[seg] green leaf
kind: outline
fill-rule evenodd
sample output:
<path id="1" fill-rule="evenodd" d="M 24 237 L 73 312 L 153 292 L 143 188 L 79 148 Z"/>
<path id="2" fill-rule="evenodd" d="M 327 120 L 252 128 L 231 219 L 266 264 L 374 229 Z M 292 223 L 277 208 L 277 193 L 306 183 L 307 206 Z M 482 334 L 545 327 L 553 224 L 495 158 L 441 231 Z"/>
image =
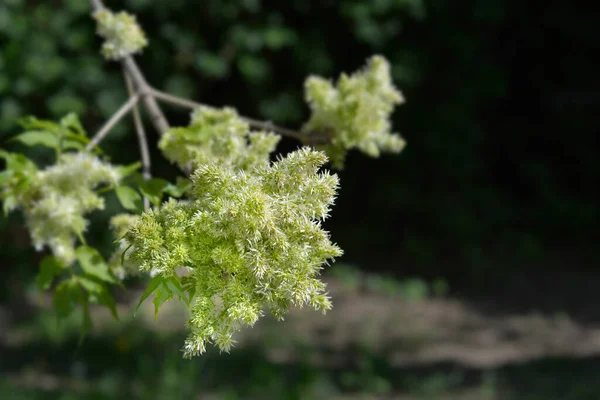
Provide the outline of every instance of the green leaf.
<path id="1" fill-rule="evenodd" d="M 133 246 L 133 243 L 132 243 L 122 252 L 121 257 L 121 266 L 124 266 L 125 259 L 125 255 L 128 250 Z"/>
<path id="2" fill-rule="evenodd" d="M 179 176 L 175 185 L 170 183 L 164 187 L 163 191 L 173 197 L 178 198 L 180 197 L 192 187 L 192 184 L 190 180 L 185 178 L 179 178 Z"/>
<path id="3" fill-rule="evenodd" d="M 155 291 L 155 297 L 153 303 L 155 306 L 154 318 L 156 322 L 158 313 L 160 308 L 164 303 L 172 298 L 172 293 L 164 283 Z"/>
<path id="4" fill-rule="evenodd" d="M 83 295 L 79 286 L 76 281 L 69 279 L 61 282 L 56 288 L 53 297 L 53 304 L 59 318 L 60 319 L 68 317 L 73 311 L 77 303 L 83 299 Z"/>
<path id="5" fill-rule="evenodd" d="M 189 306 L 191 303 L 195 295 L 196 291 L 196 287 L 195 285 L 189 289 L 188 292 L 187 305 Z"/>
<path id="6" fill-rule="evenodd" d="M 156 206 L 159 206 L 162 200 L 164 188 L 169 185 L 169 182 L 163 179 L 159 178 L 153 178 L 148 180 L 144 180 L 140 173 L 135 175 L 136 182 L 142 194 L 149 199 L 152 204 Z"/>
<path id="7" fill-rule="evenodd" d="M 20 153 L 11 153 L 4 151 L 0 151 L 0 157 L 6 159 L 6 170 L 12 170 L 15 174 L 24 173 L 33 173 L 38 169 L 35 163 L 22 154 Z"/>
<path id="8" fill-rule="evenodd" d="M 116 308 L 116 303 L 110 292 L 109 288 L 104 284 L 96 280 L 94 276 L 80 275 L 77 278 L 82 287 L 88 292 L 90 296 L 90 300 L 95 303 L 106 306 L 111 312 L 114 318 L 118 320 L 118 316 Z"/>
<path id="9" fill-rule="evenodd" d="M 139 161 L 132 164 L 125 166 L 121 166 L 117 167 L 117 169 L 119 173 L 123 178 L 127 177 L 131 175 L 140 168 L 141 168 L 142 164 L 140 161 Z"/>
<path id="10" fill-rule="evenodd" d="M 61 144 L 62 149 L 74 149 L 82 151 L 85 150 L 86 146 L 90 141 L 86 136 L 82 136 L 77 134 L 70 133 L 66 133 L 63 137 Z"/>
<path id="11" fill-rule="evenodd" d="M 93 323 L 91 317 L 89 305 L 89 302 L 87 298 L 83 298 L 83 315 L 82 328 L 79 340 L 79 345 L 81 345 L 86 335 L 90 332 L 93 327 Z"/>
<path id="12" fill-rule="evenodd" d="M 195 295 L 196 291 L 196 283 L 195 279 L 189 276 L 185 276 L 181 278 L 183 288 L 188 294 L 187 304 L 189 305 Z"/>
<path id="13" fill-rule="evenodd" d="M 115 300 L 107 288 L 106 290 L 102 291 L 98 296 L 99 304 L 106 306 L 111 312 L 112 315 L 115 320 L 119 320 L 116 304 Z"/>
<path id="14" fill-rule="evenodd" d="M 118 198 L 123 207 L 128 210 L 135 211 L 141 211 L 143 207 L 142 199 L 138 192 L 130 187 L 126 186 L 118 186 L 115 191 Z"/>
<path id="15" fill-rule="evenodd" d="M 169 277 L 165 282 L 166 285 L 170 292 L 175 294 L 182 300 L 187 304 L 189 305 L 187 296 L 179 280 L 177 277 Z"/>
<path id="16" fill-rule="evenodd" d="M 47 256 L 40 262 L 40 271 L 36 278 L 36 283 L 41 289 L 45 290 L 49 288 L 52 282 L 57 275 L 63 270 L 64 266 L 53 256 Z"/>
<path id="17" fill-rule="evenodd" d="M 110 283 L 119 283 L 119 281 L 113 276 L 104 260 L 97 250 L 91 247 L 85 246 L 81 246 L 76 249 L 76 256 L 79 263 L 84 272 L 102 281 Z"/>
<path id="18" fill-rule="evenodd" d="M 86 136 L 86 133 L 76 113 L 70 113 L 61 119 L 60 124 L 61 126 L 74 132 L 78 135 L 82 136 Z"/>
<path id="19" fill-rule="evenodd" d="M 150 281 L 146 289 L 142 295 L 138 304 L 136 308 L 136 312 L 137 312 L 142 303 L 154 292 L 163 281 L 163 277 L 159 275 L 157 275 Z"/>
<path id="20" fill-rule="evenodd" d="M 59 140 L 58 136 L 54 133 L 49 131 L 39 130 L 34 130 L 32 131 L 28 131 L 18 135 L 10 139 L 10 141 L 18 141 L 22 143 L 27 146 L 31 147 L 39 145 L 54 149 L 59 148 Z"/>
<path id="21" fill-rule="evenodd" d="M 28 117 L 21 118 L 18 122 L 24 129 L 28 129 L 45 130 L 58 134 L 62 131 L 62 127 L 58 124 L 52 121 L 46 120 L 40 120 L 33 116 L 26 116 Z"/>
<path id="22" fill-rule="evenodd" d="M 85 274 L 83 275 L 77 275 L 77 279 L 82 287 L 90 294 L 94 295 L 98 295 L 100 293 L 104 290 L 106 290 L 106 286 L 101 282 L 97 280 L 94 276 Z"/>

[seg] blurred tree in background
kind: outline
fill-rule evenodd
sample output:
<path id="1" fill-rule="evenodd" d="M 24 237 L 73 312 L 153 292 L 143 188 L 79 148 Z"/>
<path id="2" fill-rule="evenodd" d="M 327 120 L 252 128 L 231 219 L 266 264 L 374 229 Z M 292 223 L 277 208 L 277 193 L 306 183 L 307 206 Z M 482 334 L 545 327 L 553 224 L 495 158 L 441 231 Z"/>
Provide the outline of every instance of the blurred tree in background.
<path id="1" fill-rule="evenodd" d="M 172 93 L 218 106 L 231 104 L 243 114 L 263 118 L 297 129 L 309 115 L 302 99 L 303 79 L 311 73 L 334 77 L 341 71 L 354 71 L 372 53 L 382 53 L 392 62 L 395 81 L 409 100 L 395 115 L 394 125 L 409 143 L 402 157 L 389 156 L 374 161 L 354 152 L 341 176 L 341 193 L 328 228 L 345 252 L 344 260 L 367 269 L 476 283 L 483 286 L 522 269 L 550 268 L 556 260 L 569 266 L 590 263 L 598 239 L 599 167 L 595 159 L 598 143 L 600 91 L 600 81 L 588 60 L 600 40 L 593 13 L 583 14 L 569 3 L 550 1 L 542 8 L 516 0 L 472 0 L 458 3 L 421 0 L 292 0 L 285 2 L 266 0 L 233 0 L 171 1 L 130 0 L 105 2 L 114 10 L 127 9 L 136 14 L 150 41 L 152 49 L 138 58 L 151 83 Z M 78 113 L 91 133 L 125 101 L 126 94 L 118 66 L 105 63 L 98 54 L 100 39 L 95 36 L 88 2 L 80 0 L 27 1 L 3 0 L 0 4 L 0 137 L 3 141 L 17 131 L 16 119 L 29 113 L 52 120 L 72 110 Z M 15 217 L 0 220 L 3 265 L 9 272 L 5 285 L 32 278 L 39 262 L 31 259 L 27 235 Z M 122 122 L 103 145 L 116 162 L 123 163 L 137 159 L 136 139 L 130 124 Z M 163 161 L 154 165 L 155 175 L 169 177 L 174 168 Z M 172 122 L 184 124 L 189 115 L 179 110 L 169 110 Z M 97 233 L 96 241 L 110 247 L 112 240 Z M 285 142 L 283 150 L 295 149 L 297 142 Z"/>

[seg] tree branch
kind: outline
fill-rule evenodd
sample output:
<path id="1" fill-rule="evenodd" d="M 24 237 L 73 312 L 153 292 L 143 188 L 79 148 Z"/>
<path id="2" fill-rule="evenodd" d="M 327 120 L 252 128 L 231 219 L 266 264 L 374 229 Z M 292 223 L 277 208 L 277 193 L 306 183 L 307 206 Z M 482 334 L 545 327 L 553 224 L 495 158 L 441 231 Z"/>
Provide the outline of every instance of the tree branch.
<path id="1" fill-rule="evenodd" d="M 160 135 L 169 130 L 170 127 L 161 109 L 153 95 L 153 89 L 148 83 L 134 60 L 131 56 L 123 58 L 122 63 L 128 74 L 132 79 L 138 93 L 142 96 L 142 100 L 154 126 L 159 134 Z"/>
<path id="2" fill-rule="evenodd" d="M 154 126 L 160 135 L 170 129 L 169 125 L 158 104 L 151 94 L 151 88 L 134 60 L 130 55 L 121 60 L 123 66 L 132 79 L 137 90 L 136 91 L 141 97 L 141 98 Z M 95 12 L 103 10 L 105 7 L 102 0 L 90 0 L 91 5 Z"/>
<path id="3" fill-rule="evenodd" d="M 135 91 L 141 98 L 154 126 L 160 135 L 170 129 L 169 125 L 156 99 L 173 104 L 193 109 L 200 107 L 216 108 L 214 107 L 178 97 L 155 89 L 150 86 L 132 56 L 126 56 L 121 61 L 124 69 L 132 81 L 135 87 Z M 278 126 L 269 121 L 263 121 L 241 116 L 252 128 L 272 131 L 283 136 L 293 138 L 303 143 L 314 145 L 326 144 L 331 141 L 331 137 L 325 132 L 312 132 L 305 134 L 299 131 L 289 129 Z M 90 0 L 91 4 L 96 12 L 105 8 L 101 0 Z"/>
<path id="4" fill-rule="evenodd" d="M 124 104 L 121 107 L 105 124 L 98 133 L 97 133 L 86 147 L 87 150 L 90 151 L 100 143 L 108 134 L 111 129 L 136 105 L 139 100 L 140 96 L 136 93 L 128 99 L 128 101 Z"/>
<path id="5" fill-rule="evenodd" d="M 329 143 L 330 139 L 328 137 L 314 134 L 307 135 L 297 131 L 278 126 L 269 121 L 262 121 L 242 116 L 240 117 L 253 128 L 272 131 L 281 135 L 293 138 L 302 142 L 309 142 L 313 144 L 324 144 Z M 169 94 L 152 88 L 152 95 L 157 99 L 172 104 L 192 109 L 203 107 L 211 109 L 216 109 L 216 107 L 200 103 Z"/>
<path id="6" fill-rule="evenodd" d="M 144 181 L 151 179 L 151 159 L 146 134 L 140 114 L 139 108 L 136 104 L 133 109 L 133 117 L 139 145 L 142 164 L 143 174 Z M 130 96 L 135 95 L 133 84 L 131 78 L 125 70 L 123 72 L 125 79 L 127 88 Z M 143 196 L 144 208 L 146 210 L 150 208 L 150 203 L 148 198 Z"/>

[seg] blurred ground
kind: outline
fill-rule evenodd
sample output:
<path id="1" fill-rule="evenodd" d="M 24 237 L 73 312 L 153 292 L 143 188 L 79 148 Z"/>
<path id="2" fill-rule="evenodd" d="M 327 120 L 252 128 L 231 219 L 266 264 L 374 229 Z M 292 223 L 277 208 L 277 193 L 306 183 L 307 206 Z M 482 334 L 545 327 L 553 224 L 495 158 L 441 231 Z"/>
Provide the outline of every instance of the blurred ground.
<path id="1" fill-rule="evenodd" d="M 49 310 L 41 312 L 38 322 L 9 324 L 10 312 L 0 310 L 0 381 L 14 398 L 53 398 L 62 393 L 89 396 L 94 393 L 101 398 L 114 398 L 98 388 L 108 372 L 94 364 L 98 362 L 132 377 L 131 381 L 116 384 L 127 388 L 125 397 L 178 398 L 155 390 L 144 392 L 143 385 L 158 385 L 170 369 L 191 369 L 189 378 L 177 371 L 179 381 L 205 379 L 204 384 L 190 389 L 198 398 L 324 398 L 439 399 L 597 399 L 600 395 L 600 362 L 594 359 L 600 354 L 600 323 L 573 321 L 565 312 L 552 315 L 537 313 L 485 313 L 484 309 L 460 300 L 443 296 L 443 289 L 435 296 L 420 280 L 397 282 L 377 276 L 364 277 L 347 270 L 328 279 L 335 308 L 325 316 L 308 309 L 294 310 L 283 323 L 265 317 L 257 326 L 238 334 L 239 343 L 229 355 L 218 355 L 215 351 L 192 361 L 182 360 L 177 350 L 183 345 L 185 310 L 175 301 L 165 306 L 154 322 L 152 301 L 145 302 L 134 320 L 133 312 L 142 291 L 131 291 L 119 304 L 120 323 L 115 323 L 104 309 L 94 310 L 95 331 L 77 347 L 77 320 L 58 329 Z M 134 359 L 149 361 L 153 356 L 156 368 L 149 383 L 138 379 Z M 257 395 L 234 386 L 253 385 L 245 380 L 257 373 L 264 388 Z M 35 295 L 30 300 L 35 307 L 48 308 L 49 299 Z M 230 371 L 232 379 L 210 377 L 218 371 Z M 233 379 L 239 373 L 245 378 Z"/>

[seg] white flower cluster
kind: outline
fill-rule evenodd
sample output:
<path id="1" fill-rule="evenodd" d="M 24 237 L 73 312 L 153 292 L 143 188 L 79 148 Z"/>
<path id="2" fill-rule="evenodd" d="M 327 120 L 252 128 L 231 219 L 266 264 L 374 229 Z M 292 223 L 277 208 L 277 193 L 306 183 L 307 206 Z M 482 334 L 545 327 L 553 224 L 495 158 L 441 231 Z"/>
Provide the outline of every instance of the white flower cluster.
<path id="1" fill-rule="evenodd" d="M 191 317 L 188 324 L 192 331 L 184 347 L 185 356 L 190 356 L 205 352 L 206 343 L 213 343 L 226 352 L 233 343 L 232 335 L 243 325 L 253 325 L 267 307 L 277 319 L 282 319 L 291 306 L 308 305 L 324 312 L 332 307 L 325 290 L 325 284 L 317 278 L 323 265 L 342 253 L 322 228 L 321 221 L 327 217 L 338 187 L 338 176 L 317 170 L 327 161 L 325 153 L 303 148 L 280 159 L 269 166 L 257 167 L 251 172 L 222 167 L 221 162 L 211 162 L 199 167 L 193 175 L 193 196 L 189 202 L 170 200 L 159 208 L 146 211 L 126 234 L 126 240 L 133 245 L 128 253 L 129 260 L 140 264 L 142 270 L 155 272 L 163 279 L 178 279 L 189 293 Z M 183 266 L 189 270 L 189 275 L 179 279 L 175 271 Z M 170 294 L 159 293 L 157 299 L 169 298 Z"/>
<path id="2" fill-rule="evenodd" d="M 97 33 L 105 39 L 102 48 L 102 53 L 104 57 L 110 60 L 118 60 L 130 55 L 140 52 L 148 43 L 144 33 L 134 16 L 125 12 L 114 13 L 108 10 L 102 10 L 95 13 L 94 17 L 97 22 Z"/>
<path id="3" fill-rule="evenodd" d="M 184 170 L 188 169 L 194 171 L 197 167 L 216 160 L 220 165 L 237 169 L 249 170 L 254 167 L 265 166 L 269 164 L 269 155 L 276 147 L 280 139 L 280 135 L 264 132 L 251 132 L 248 123 L 241 119 L 233 108 L 214 109 L 205 107 L 201 107 L 192 112 L 190 125 L 186 127 L 173 128 L 164 134 L 159 143 L 159 147 L 163 152 L 166 158 L 180 166 Z"/>
<path id="4" fill-rule="evenodd" d="M 75 261 L 75 241 L 85 230 L 88 223 L 84 215 L 92 211 L 104 208 L 104 199 L 94 192 L 94 188 L 101 184 L 117 185 L 121 178 L 116 168 L 87 153 L 63 153 L 56 164 L 42 170 L 30 169 L 21 178 L 12 180 L 5 184 L 2 193 L 4 199 L 11 198 L 13 202 L 10 208 L 22 208 L 34 247 L 39 251 L 45 246 L 49 247 L 57 259 L 65 265 L 69 265 Z"/>
<path id="5" fill-rule="evenodd" d="M 389 63 L 383 56 L 374 56 L 369 59 L 366 68 L 351 75 L 341 74 L 335 87 L 330 81 L 318 76 L 310 76 L 305 83 L 305 97 L 312 111 L 311 118 L 302 130 L 307 134 L 325 135 L 331 139 L 331 143 L 322 147 L 326 152 L 337 169 L 343 168 L 345 156 L 348 150 L 356 148 L 373 157 L 378 157 L 382 151 L 399 152 L 404 148 L 405 142 L 400 135 L 390 133 L 391 125 L 389 119 L 395 106 L 404 102 L 403 96 L 392 83 Z"/>

